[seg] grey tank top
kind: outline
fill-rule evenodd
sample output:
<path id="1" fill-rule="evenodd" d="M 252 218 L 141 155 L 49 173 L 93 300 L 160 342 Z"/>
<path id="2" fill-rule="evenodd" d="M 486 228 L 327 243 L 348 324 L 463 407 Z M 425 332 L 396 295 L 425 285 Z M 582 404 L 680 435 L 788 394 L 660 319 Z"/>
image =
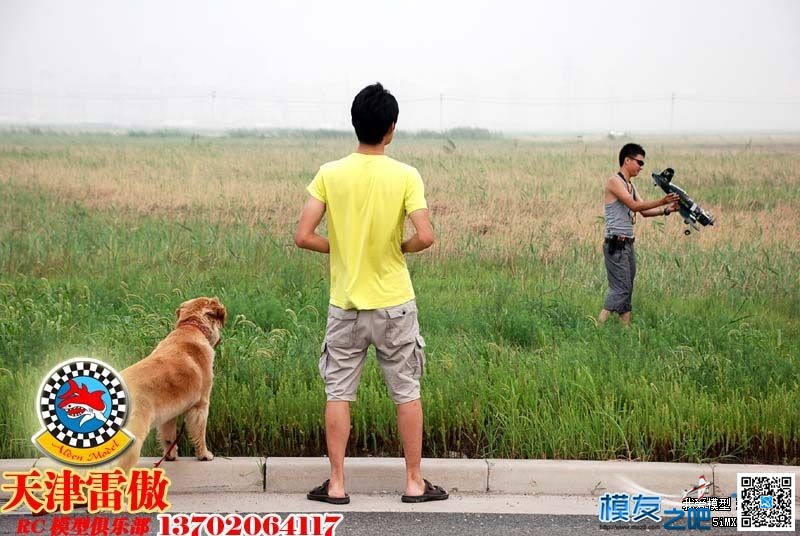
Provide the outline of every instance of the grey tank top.
<path id="1" fill-rule="evenodd" d="M 614 202 L 604 204 L 605 214 L 605 222 L 606 226 L 605 235 L 607 237 L 618 235 L 629 237 L 634 237 L 633 227 L 635 219 L 634 213 L 617 198 Z M 617 178 L 623 182 L 626 188 L 635 200 L 638 200 L 638 196 L 634 186 L 617 173 Z"/>

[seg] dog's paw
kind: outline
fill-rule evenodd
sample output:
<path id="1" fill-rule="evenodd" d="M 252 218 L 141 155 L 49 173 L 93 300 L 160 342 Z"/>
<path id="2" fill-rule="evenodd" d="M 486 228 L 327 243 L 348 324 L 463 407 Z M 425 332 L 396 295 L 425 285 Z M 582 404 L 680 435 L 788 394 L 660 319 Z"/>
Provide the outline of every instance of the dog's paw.
<path id="1" fill-rule="evenodd" d="M 199 455 L 197 456 L 198 460 L 203 461 L 210 461 L 214 459 L 214 455 L 210 451 L 206 451 L 203 455 Z"/>
<path id="2" fill-rule="evenodd" d="M 178 456 L 178 447 L 176 443 L 169 451 L 165 451 L 164 455 L 164 459 L 167 461 L 173 461 L 177 460 Z M 170 440 L 170 444 L 174 443 Z"/>

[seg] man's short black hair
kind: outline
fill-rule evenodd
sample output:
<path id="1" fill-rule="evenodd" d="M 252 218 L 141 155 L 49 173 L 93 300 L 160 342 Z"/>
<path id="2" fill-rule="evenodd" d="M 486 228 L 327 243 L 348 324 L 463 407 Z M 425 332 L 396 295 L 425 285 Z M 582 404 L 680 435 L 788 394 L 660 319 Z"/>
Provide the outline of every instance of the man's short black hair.
<path id="1" fill-rule="evenodd" d="M 370 145 L 378 145 L 389 130 L 392 124 L 396 123 L 399 113 L 398 103 L 394 96 L 379 83 L 375 83 L 366 87 L 359 92 L 354 99 L 351 108 L 352 121 L 358 140 L 362 143 Z"/>
<path id="2" fill-rule="evenodd" d="M 621 148 L 619 155 L 619 165 L 622 166 L 626 158 L 633 158 L 638 155 L 641 155 L 642 157 L 646 156 L 645 151 L 640 145 L 633 143 L 628 143 Z"/>

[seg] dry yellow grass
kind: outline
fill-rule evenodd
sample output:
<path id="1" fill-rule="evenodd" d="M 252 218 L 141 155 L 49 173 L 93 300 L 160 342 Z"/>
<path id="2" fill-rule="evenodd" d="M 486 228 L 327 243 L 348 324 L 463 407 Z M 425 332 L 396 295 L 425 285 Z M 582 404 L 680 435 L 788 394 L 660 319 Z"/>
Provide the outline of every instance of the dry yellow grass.
<path id="1" fill-rule="evenodd" d="M 202 139 L 192 144 L 187 140 L 72 139 L 28 144 L 1 140 L 2 162 L 0 180 L 41 190 L 65 202 L 79 202 L 91 208 L 173 217 L 189 217 L 201 206 L 221 222 L 238 222 L 268 228 L 269 233 L 289 238 L 306 195 L 305 188 L 320 164 L 351 151 L 354 144 L 347 140 L 246 140 Z M 491 257 L 510 258 L 533 243 L 543 258 L 560 253 L 568 245 L 598 245 L 602 232 L 601 188 L 604 180 L 616 171 L 616 154 L 622 142 L 569 142 L 515 141 L 459 142 L 454 152 L 446 152 L 439 141 L 400 140 L 390 148 L 390 154 L 419 168 L 426 183 L 427 196 L 439 240 L 435 257 L 458 256 L 467 250 Z M 653 186 L 648 173 L 667 166 L 677 169 L 676 181 L 717 217 L 717 225 L 691 238 L 704 248 L 755 240 L 767 245 L 781 244 L 796 251 L 800 232 L 800 141 L 789 137 L 779 143 L 701 140 L 643 140 L 648 153 L 646 172 L 635 181 L 644 199 L 662 196 Z M 662 232 L 652 219 L 640 219 L 636 231 L 652 247 L 670 249 L 683 238 L 680 218 L 671 216 Z"/>

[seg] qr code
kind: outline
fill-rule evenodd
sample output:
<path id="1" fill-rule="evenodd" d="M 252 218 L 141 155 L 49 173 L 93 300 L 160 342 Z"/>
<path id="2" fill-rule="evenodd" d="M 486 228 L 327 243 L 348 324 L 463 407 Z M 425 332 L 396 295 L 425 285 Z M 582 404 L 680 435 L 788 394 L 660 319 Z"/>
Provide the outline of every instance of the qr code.
<path id="1" fill-rule="evenodd" d="M 795 475 L 791 473 L 784 474 L 776 473 L 737 473 L 738 531 L 794 531 L 795 523 Z"/>

